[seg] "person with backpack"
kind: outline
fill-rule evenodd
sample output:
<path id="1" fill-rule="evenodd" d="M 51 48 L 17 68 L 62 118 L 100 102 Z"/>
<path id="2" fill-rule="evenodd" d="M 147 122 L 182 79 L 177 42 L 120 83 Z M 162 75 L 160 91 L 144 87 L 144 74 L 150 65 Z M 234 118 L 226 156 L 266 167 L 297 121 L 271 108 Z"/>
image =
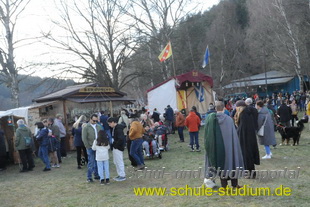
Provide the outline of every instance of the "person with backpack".
<path id="1" fill-rule="evenodd" d="M 21 162 L 22 162 L 23 168 L 19 171 L 22 172 L 32 171 L 34 167 L 34 163 L 32 155 L 32 150 L 33 142 L 31 132 L 29 128 L 27 128 L 24 122 L 24 120 L 20 119 L 17 122 L 18 127 L 16 131 L 16 135 L 15 144 L 16 150 L 18 150 Z"/>

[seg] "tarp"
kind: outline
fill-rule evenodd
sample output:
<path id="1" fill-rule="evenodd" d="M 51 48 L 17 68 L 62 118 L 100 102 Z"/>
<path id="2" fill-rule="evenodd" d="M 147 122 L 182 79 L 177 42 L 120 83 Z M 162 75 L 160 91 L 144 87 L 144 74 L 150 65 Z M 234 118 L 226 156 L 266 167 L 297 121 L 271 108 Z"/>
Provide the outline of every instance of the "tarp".
<path id="1" fill-rule="evenodd" d="M 28 119 L 28 111 L 29 107 L 22 107 L 18 108 L 12 109 L 5 111 L 0 111 L 0 118 L 1 118 L 5 116 L 14 116 L 18 117 L 25 118 L 26 122 Z"/>
<path id="2" fill-rule="evenodd" d="M 175 79 L 172 79 L 170 80 L 164 84 L 163 84 L 156 88 L 156 90 L 152 90 L 147 94 L 148 100 L 148 106 L 151 111 L 155 110 L 153 109 L 157 107 L 157 111 L 161 113 L 163 113 L 166 111 L 164 110 L 169 104 L 173 109 L 177 109 L 177 92 L 175 88 Z"/>

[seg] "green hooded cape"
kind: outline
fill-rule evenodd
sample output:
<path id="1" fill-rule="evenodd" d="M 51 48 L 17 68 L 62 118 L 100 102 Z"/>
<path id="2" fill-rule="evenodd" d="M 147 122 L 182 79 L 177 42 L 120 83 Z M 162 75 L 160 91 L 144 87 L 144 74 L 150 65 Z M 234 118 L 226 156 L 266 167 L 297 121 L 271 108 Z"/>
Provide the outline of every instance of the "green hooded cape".
<path id="1" fill-rule="evenodd" d="M 224 169 L 225 159 L 225 148 L 221 131 L 218 121 L 216 117 L 216 113 L 212 113 L 207 116 L 205 128 L 205 146 L 206 152 L 209 162 L 210 163 L 212 167 Z"/>

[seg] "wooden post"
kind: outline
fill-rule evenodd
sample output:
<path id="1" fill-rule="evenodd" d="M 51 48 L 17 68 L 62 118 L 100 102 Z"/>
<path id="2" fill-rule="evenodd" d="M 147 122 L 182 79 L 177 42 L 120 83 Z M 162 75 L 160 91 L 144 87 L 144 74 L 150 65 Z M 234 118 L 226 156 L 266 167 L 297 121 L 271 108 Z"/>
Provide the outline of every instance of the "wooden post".
<path id="1" fill-rule="evenodd" d="M 110 116 L 113 117 L 113 110 L 112 101 L 110 101 Z"/>
<path id="2" fill-rule="evenodd" d="M 68 123 L 67 119 L 66 106 L 66 102 L 67 101 L 63 100 L 63 111 L 64 115 L 63 113 L 64 123 L 65 127 L 68 132 Z"/>

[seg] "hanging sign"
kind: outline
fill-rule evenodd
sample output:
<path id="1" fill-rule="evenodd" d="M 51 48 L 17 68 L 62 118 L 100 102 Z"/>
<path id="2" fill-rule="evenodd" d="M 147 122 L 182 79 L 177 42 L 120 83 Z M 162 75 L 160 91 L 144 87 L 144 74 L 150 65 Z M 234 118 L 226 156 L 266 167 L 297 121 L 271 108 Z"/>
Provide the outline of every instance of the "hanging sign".
<path id="1" fill-rule="evenodd" d="M 79 90 L 79 92 L 83 93 L 98 92 L 104 92 L 102 93 L 111 92 L 115 92 L 114 88 L 110 87 L 86 87 Z"/>

